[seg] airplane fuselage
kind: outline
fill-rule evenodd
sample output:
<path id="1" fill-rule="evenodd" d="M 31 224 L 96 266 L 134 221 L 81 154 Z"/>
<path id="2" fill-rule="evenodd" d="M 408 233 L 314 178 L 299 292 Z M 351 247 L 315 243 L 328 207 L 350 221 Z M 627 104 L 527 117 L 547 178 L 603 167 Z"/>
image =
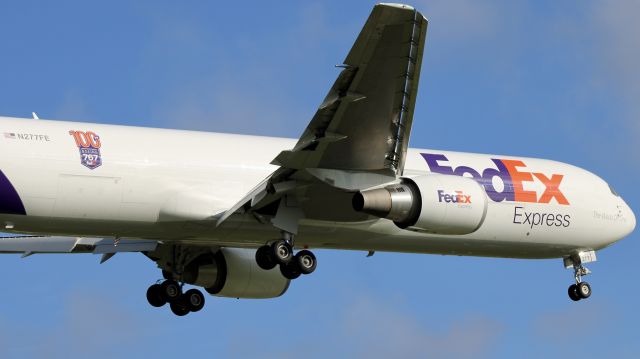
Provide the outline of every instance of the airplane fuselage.
<path id="1" fill-rule="evenodd" d="M 289 139 L 58 121 L 0 118 L 0 189 L 2 198 L 0 222 L 7 232 L 35 234 L 156 239 L 217 246 L 257 247 L 280 235 L 272 226 L 262 223 L 252 215 L 237 215 L 217 228 L 215 218 L 232 206 L 253 187 L 278 167 L 269 164 L 282 150 L 294 147 L 296 141 Z M 295 246 L 305 247 L 527 258 L 561 257 L 582 250 L 597 250 L 623 238 L 635 228 L 635 216 L 623 200 L 600 177 L 574 166 L 549 160 L 420 149 L 410 149 L 407 157 L 404 174 L 409 177 L 436 173 L 474 178 L 485 189 L 488 205 L 483 223 L 474 233 L 463 235 L 440 235 L 399 229 L 391 220 L 370 217 L 356 222 L 309 214 L 301 220 Z M 463 194 L 438 193 L 439 201 L 472 201 Z"/>

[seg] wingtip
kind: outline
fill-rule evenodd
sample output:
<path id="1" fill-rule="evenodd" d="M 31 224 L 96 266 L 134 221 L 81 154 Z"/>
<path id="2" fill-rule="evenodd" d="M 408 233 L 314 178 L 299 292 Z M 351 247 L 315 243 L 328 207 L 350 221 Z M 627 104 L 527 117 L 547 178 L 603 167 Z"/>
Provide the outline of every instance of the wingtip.
<path id="1" fill-rule="evenodd" d="M 406 4 L 398 3 L 379 3 L 375 5 L 378 6 L 390 7 L 394 8 L 408 10 L 413 11 L 417 11 L 420 16 L 427 22 L 429 22 L 428 21 L 427 17 L 422 14 L 422 13 L 412 6 Z"/>
<path id="2" fill-rule="evenodd" d="M 406 4 L 396 3 L 380 3 L 377 5 L 384 6 L 393 7 L 403 9 L 411 10 L 415 10 L 415 8 L 411 6 Z"/>

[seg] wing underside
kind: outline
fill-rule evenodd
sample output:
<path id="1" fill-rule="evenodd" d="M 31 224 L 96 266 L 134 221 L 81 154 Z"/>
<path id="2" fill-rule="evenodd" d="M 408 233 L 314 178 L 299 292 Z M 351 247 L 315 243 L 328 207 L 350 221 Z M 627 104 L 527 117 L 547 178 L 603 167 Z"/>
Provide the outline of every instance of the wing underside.
<path id="1" fill-rule="evenodd" d="M 61 236 L 18 236 L 16 237 L 0 237 L 0 253 L 20 253 L 25 257 L 35 254 L 74 253 L 83 253 L 102 254 L 102 262 L 107 260 L 117 253 L 126 252 L 143 252 L 155 250 L 159 243 L 154 240 L 130 239 L 100 238 L 67 237 Z"/>
<path id="2" fill-rule="evenodd" d="M 311 168 L 337 169 L 355 171 L 386 171 L 402 175 L 417 93 L 427 25 L 426 19 L 416 10 L 407 6 L 381 4 L 375 7 L 348 55 L 344 60 L 343 69 L 307 127 L 293 150 L 282 152 L 273 162 L 284 167 L 296 169 Z"/>

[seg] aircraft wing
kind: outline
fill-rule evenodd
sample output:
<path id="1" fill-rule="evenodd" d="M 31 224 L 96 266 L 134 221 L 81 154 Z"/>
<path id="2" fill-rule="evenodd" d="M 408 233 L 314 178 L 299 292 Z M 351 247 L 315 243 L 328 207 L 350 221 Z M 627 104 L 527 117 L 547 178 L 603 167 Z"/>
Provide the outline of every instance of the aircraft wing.
<path id="1" fill-rule="evenodd" d="M 416 10 L 406 5 L 380 4 L 375 6 L 365 25 L 344 61 L 343 69 L 294 148 L 279 154 L 273 163 L 291 169 L 319 168 L 355 171 L 372 171 L 402 174 L 411 129 L 427 27 L 427 20 Z"/>
<path id="2" fill-rule="evenodd" d="M 378 4 L 373 10 L 341 67 L 341 72 L 293 149 L 283 151 L 271 162 L 280 167 L 217 220 L 217 225 L 221 224 L 233 214 L 250 212 L 271 216 L 271 223 L 281 229 L 296 234 L 296 221 L 312 211 L 325 217 L 326 207 L 322 201 L 330 203 L 349 202 L 344 208 L 350 208 L 350 197 L 339 192 L 351 191 L 393 181 L 403 173 L 416 100 L 427 27 L 427 21 L 422 14 L 410 6 L 394 4 Z M 346 210 L 326 219 L 355 220 L 363 215 Z"/>
<path id="3" fill-rule="evenodd" d="M 56 236 L 18 236 L 14 237 L 0 237 L 0 253 L 22 253 L 24 258 L 33 254 L 54 253 L 82 253 L 103 254 L 101 263 L 107 260 L 117 253 L 124 252 L 145 252 L 155 250 L 159 243 L 154 240 L 126 239 L 118 240 L 111 238 L 87 238 Z"/>

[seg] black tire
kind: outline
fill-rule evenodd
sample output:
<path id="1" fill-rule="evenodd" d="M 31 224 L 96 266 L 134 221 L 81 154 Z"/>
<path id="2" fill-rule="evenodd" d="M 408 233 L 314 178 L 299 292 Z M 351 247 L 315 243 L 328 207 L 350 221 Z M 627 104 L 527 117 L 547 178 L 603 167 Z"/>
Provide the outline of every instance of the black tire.
<path id="1" fill-rule="evenodd" d="M 586 299 L 590 297 L 592 293 L 592 291 L 590 285 L 586 282 L 582 282 L 577 285 L 576 291 L 578 296 L 582 299 Z"/>
<path id="2" fill-rule="evenodd" d="M 178 300 L 182 294 L 182 290 L 179 284 L 174 280 L 166 280 L 160 284 L 161 290 L 161 294 L 165 301 L 170 303 L 174 302 Z"/>
<path id="3" fill-rule="evenodd" d="M 170 303 L 170 308 L 173 313 L 177 316 L 183 316 L 187 315 L 190 311 L 187 305 L 181 301 L 175 301 Z"/>
<path id="4" fill-rule="evenodd" d="M 281 264 L 288 264 L 293 257 L 293 251 L 291 246 L 284 240 L 280 240 L 273 243 L 271 247 L 272 253 L 276 263 Z"/>
<path id="5" fill-rule="evenodd" d="M 259 247 L 256 252 L 255 258 L 258 265 L 261 269 L 266 270 L 270 270 L 274 268 L 278 264 L 275 259 L 273 253 L 272 248 L 266 244 L 265 246 Z"/>
<path id="6" fill-rule="evenodd" d="M 191 289 L 186 291 L 181 300 L 181 302 L 186 303 L 186 305 L 191 312 L 198 312 L 204 307 L 205 303 L 205 298 L 201 291 L 195 289 Z"/>
<path id="7" fill-rule="evenodd" d="M 568 294 L 571 300 L 576 301 L 578 301 L 583 298 L 581 298 L 578 293 L 578 289 L 576 284 L 573 284 L 569 286 L 568 290 Z"/>
<path id="8" fill-rule="evenodd" d="M 152 284 L 148 289 L 146 295 L 148 301 L 151 306 L 156 307 L 161 307 L 167 303 L 163 296 L 162 295 L 161 290 L 161 286 L 158 284 Z"/>
<path id="9" fill-rule="evenodd" d="M 289 263 L 285 264 L 280 264 L 280 271 L 283 276 L 288 279 L 291 280 L 297 279 L 301 274 L 300 270 L 297 265 L 295 261 L 290 261 Z"/>
<path id="10" fill-rule="evenodd" d="M 314 272 L 317 266 L 317 261 L 315 255 L 310 251 L 306 250 L 302 250 L 295 255 L 294 260 L 300 272 L 305 275 L 310 274 Z"/>

